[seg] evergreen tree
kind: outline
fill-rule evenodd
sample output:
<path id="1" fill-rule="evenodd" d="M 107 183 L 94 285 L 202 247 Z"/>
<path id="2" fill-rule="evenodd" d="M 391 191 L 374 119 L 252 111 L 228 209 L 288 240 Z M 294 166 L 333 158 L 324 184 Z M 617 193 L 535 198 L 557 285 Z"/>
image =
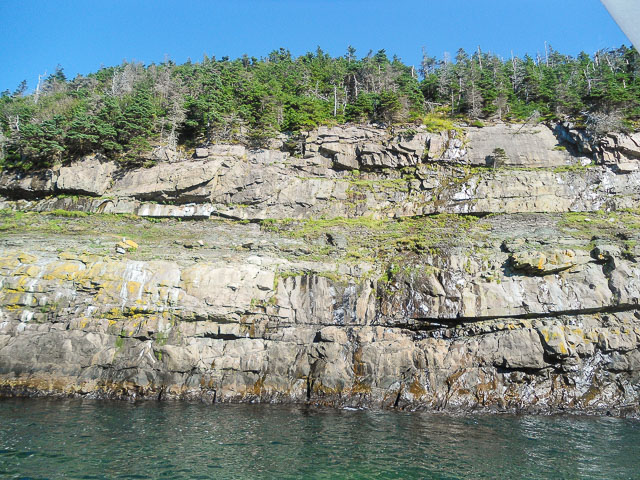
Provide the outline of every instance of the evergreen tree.
<path id="1" fill-rule="evenodd" d="M 0 156 L 4 168 L 33 168 L 96 152 L 129 162 L 139 161 L 154 144 L 160 143 L 174 147 L 180 142 L 191 146 L 210 141 L 231 141 L 251 139 L 258 143 L 280 132 L 294 132 L 342 122 L 381 122 L 388 124 L 421 121 L 428 111 L 468 120 L 480 118 L 525 121 L 538 114 L 549 120 L 573 118 L 589 126 L 596 136 L 610 128 L 632 128 L 640 122 L 640 55 L 632 48 L 598 51 L 593 57 L 581 52 L 575 59 L 549 47 L 544 58 L 512 55 L 505 59 L 479 49 L 471 55 L 460 48 L 452 61 L 447 53 L 441 61 L 424 52 L 419 70 L 405 64 L 395 54 L 391 59 L 384 49 L 359 58 L 351 45 L 343 56 L 333 57 L 320 48 L 295 58 L 288 49 L 281 48 L 260 59 L 246 55 L 236 59 L 203 56 L 202 62 L 189 61 L 179 66 L 168 60 L 157 66 L 126 62 L 68 81 L 61 66 L 40 82 L 34 94 L 28 95 L 26 82 L 0 96 Z"/>

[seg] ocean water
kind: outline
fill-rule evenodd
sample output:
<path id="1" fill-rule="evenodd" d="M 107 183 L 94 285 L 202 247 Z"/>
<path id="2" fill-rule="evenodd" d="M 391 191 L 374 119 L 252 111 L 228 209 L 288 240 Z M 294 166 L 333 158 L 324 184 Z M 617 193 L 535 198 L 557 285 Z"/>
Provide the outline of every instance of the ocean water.
<path id="1" fill-rule="evenodd" d="M 429 478 L 442 479 L 640 479 L 640 422 L 606 417 L 482 415 L 457 416 L 414 412 L 333 410 L 298 406 L 248 405 L 209 405 L 172 402 L 150 402 L 136 403 L 78 400 L 0 399 L 0 478 L 149 479 L 204 479 L 317 478 L 321 479 L 364 478 L 387 479 Z"/>

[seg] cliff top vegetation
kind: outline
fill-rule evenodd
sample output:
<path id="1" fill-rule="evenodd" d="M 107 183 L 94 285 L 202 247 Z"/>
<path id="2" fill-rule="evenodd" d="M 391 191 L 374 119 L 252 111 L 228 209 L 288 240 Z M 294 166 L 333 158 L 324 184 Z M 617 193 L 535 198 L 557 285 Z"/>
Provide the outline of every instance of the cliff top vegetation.
<path id="1" fill-rule="evenodd" d="M 571 119 L 594 130 L 634 129 L 640 120 L 640 57 L 635 50 L 624 47 L 571 57 L 550 49 L 545 56 L 504 58 L 479 50 L 470 54 L 460 48 L 454 58 L 435 59 L 425 53 L 420 68 L 404 64 L 398 57 L 389 58 L 384 49 L 360 58 L 350 46 L 344 56 L 332 57 L 320 49 L 294 58 L 287 49 L 280 49 L 261 59 L 245 55 L 238 59 L 208 57 L 178 65 L 169 60 L 160 64 L 125 63 L 69 80 L 61 67 L 44 79 L 28 95 L 25 81 L 13 92 L 5 91 L 0 96 L 0 165 L 4 168 L 35 169 L 96 152 L 125 163 L 136 163 L 156 144 L 193 146 L 212 141 L 246 141 L 257 145 L 280 132 L 304 131 L 318 126 L 354 122 L 375 122 L 384 124 L 432 122 L 435 126 L 451 124 L 446 119 L 478 122 L 482 119 L 511 121 Z"/>

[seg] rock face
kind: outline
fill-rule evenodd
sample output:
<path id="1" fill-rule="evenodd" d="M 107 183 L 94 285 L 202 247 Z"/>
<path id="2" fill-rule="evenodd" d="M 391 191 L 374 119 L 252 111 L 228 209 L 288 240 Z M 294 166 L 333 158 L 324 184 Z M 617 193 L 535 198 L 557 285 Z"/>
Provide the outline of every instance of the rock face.
<path id="1" fill-rule="evenodd" d="M 572 156 L 561 144 L 576 140 L 559 126 L 554 131 L 545 126 L 509 126 L 500 124 L 482 128 L 469 128 L 463 132 L 430 133 L 423 127 L 392 132 L 372 127 L 324 127 L 307 135 L 301 145 L 302 154 L 296 157 L 279 150 L 250 150 L 241 145 L 212 145 L 207 149 L 199 148 L 192 160 L 161 162 L 152 167 L 120 171 L 114 163 L 88 157 L 69 166 L 28 175 L 6 173 L 0 174 L 0 193 L 19 204 L 3 203 L 4 207 L 41 211 L 61 209 L 160 217 L 218 216 L 246 220 L 369 216 L 377 218 L 414 216 L 438 213 L 507 213 L 592 211 L 634 207 L 640 198 L 640 170 L 628 156 L 635 137 L 612 136 L 620 146 L 609 152 L 609 157 L 618 156 L 616 161 L 586 156 Z M 494 165 L 496 148 L 503 152 L 498 165 Z"/>
<path id="2" fill-rule="evenodd" d="M 543 167 L 558 167 L 575 164 L 576 160 L 561 145 L 551 129 L 544 125 L 535 126 L 498 124 L 481 128 L 470 128 L 467 134 L 469 146 L 467 156 L 469 163 L 480 166 L 492 166 L 496 149 L 501 149 L 504 153 L 503 165 L 538 168 Z"/>
<path id="3" fill-rule="evenodd" d="M 68 193 L 77 193 L 95 196 L 100 196 L 105 194 L 109 188 L 112 182 L 112 177 L 116 170 L 115 165 L 111 162 L 104 162 L 95 157 L 89 157 L 78 163 L 74 163 L 67 167 L 62 167 L 57 173 L 55 186 L 57 191 Z"/>
<path id="4" fill-rule="evenodd" d="M 0 214 L 0 393 L 7 395 L 82 395 L 113 398 L 199 399 L 205 401 L 306 402 L 338 406 L 544 412 L 577 411 L 637 416 L 640 411 L 640 255 L 639 172 L 620 169 L 596 156 L 573 156 L 560 148 L 551 128 L 495 126 L 434 135 L 423 128 L 392 132 L 372 127 L 322 128 L 304 137 L 299 158 L 278 150 L 251 150 L 239 145 L 213 145 L 188 160 L 164 162 L 148 169 L 123 171 L 94 156 L 69 166 L 28 176 L 6 173 L 0 177 L 5 209 Z M 501 147 L 509 162 L 487 167 L 486 158 Z"/>

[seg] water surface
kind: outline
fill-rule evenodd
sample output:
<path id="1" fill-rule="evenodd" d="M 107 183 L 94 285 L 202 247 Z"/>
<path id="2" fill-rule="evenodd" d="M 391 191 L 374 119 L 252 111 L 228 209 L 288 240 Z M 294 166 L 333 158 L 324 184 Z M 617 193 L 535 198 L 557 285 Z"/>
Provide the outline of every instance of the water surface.
<path id="1" fill-rule="evenodd" d="M 228 479 L 283 478 L 435 478 L 439 479 L 486 478 L 630 479 L 640 477 L 640 422 L 604 417 L 475 415 L 455 416 L 412 412 L 346 411 L 313 408 L 264 405 L 207 405 L 166 402 L 131 403 L 80 400 L 0 399 L 0 478 L 79 478 L 83 479 L 212 478 Z"/>

